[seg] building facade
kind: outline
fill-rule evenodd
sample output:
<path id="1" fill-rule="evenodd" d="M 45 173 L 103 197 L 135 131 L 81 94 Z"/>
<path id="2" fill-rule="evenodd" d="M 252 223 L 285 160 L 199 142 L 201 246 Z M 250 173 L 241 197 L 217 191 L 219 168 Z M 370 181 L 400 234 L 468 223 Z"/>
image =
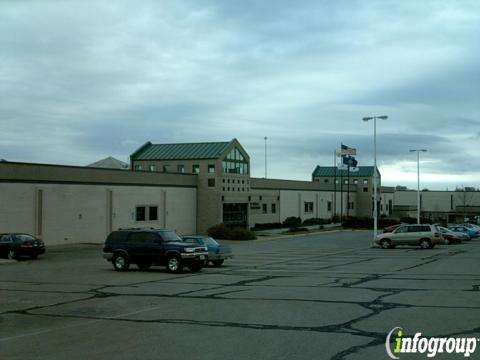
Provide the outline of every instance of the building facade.
<path id="1" fill-rule="evenodd" d="M 289 217 L 329 219 L 351 216 L 370 217 L 373 213 L 373 167 L 360 167 L 358 171 L 349 173 L 332 167 L 317 166 L 313 172 L 311 181 L 299 181 L 257 178 L 251 177 L 249 156 L 237 139 L 227 142 L 172 144 L 145 144 L 130 156 L 130 171 L 98 168 L 6 162 L 0 162 L 0 232 L 26 232 L 43 239 L 49 244 L 88 243 L 102 243 L 110 231 L 122 227 L 150 227 L 174 229 L 180 234 L 205 233 L 209 227 L 221 223 L 249 228 L 257 224 L 280 223 Z M 432 221 L 461 222 L 466 218 L 477 221 L 480 214 L 480 191 L 423 191 L 421 195 L 421 214 Z M 416 191 L 381 187 L 381 176 L 377 168 L 378 190 L 378 215 L 397 218 L 416 217 Z"/>

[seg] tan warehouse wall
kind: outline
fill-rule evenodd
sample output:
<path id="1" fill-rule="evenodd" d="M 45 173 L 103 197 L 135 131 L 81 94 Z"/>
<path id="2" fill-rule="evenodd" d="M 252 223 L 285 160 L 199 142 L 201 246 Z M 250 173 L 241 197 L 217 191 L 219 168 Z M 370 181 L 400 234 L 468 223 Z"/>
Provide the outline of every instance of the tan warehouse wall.
<path id="1" fill-rule="evenodd" d="M 95 185 L 0 183 L 0 232 L 24 232 L 36 235 L 44 240 L 47 244 L 102 243 L 112 228 L 116 229 L 120 227 L 139 226 L 163 227 L 176 230 L 180 234 L 194 233 L 196 229 L 196 189 L 188 188 L 115 186 Z M 158 221 L 135 222 L 135 207 L 144 205 L 158 206 Z"/>
<path id="2" fill-rule="evenodd" d="M 147 173 L 136 173 L 129 171 L 66 166 L 4 162 L 0 164 L 0 232 L 26 232 L 40 237 L 48 244 L 61 244 L 85 242 L 102 243 L 111 229 L 130 226 L 144 226 L 163 227 L 174 229 L 183 234 L 194 233 L 196 229 L 197 175 L 186 175 Z M 158 220 L 150 222 L 135 222 L 135 206 L 150 206 L 158 206 Z"/>

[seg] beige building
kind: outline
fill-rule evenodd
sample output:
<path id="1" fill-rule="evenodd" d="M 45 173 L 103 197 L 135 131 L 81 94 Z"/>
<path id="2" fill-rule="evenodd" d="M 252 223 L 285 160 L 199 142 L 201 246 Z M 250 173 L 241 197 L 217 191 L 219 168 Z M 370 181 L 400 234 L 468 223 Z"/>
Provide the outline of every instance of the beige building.
<path id="1" fill-rule="evenodd" d="M 307 219 L 331 219 L 335 216 L 373 216 L 373 167 L 360 167 L 358 172 L 349 173 L 330 167 L 316 167 L 312 175 L 312 181 L 302 181 L 256 178 L 250 177 L 250 157 L 238 141 L 234 139 L 228 142 L 172 144 L 153 144 L 148 142 L 132 154 L 130 160 L 130 171 L 96 168 L 5 162 L 0 162 L 0 232 L 26 232 L 43 239 L 49 244 L 64 244 L 81 242 L 102 243 L 110 231 L 122 227 L 141 227 L 145 226 L 174 229 L 180 234 L 205 233 L 209 227 L 223 222 L 230 226 L 253 227 L 257 224 L 280 223 L 291 216 Z M 435 221 L 462 222 L 465 216 L 475 221 L 480 213 L 480 191 L 424 191 L 421 195 L 421 215 Z M 416 192 L 379 186 L 381 177 L 378 171 L 378 215 L 398 218 L 416 216 Z"/>
<path id="2" fill-rule="evenodd" d="M 420 209 L 421 217 L 428 219 L 434 222 L 449 223 L 461 223 L 465 221 L 480 223 L 480 191 L 429 191 L 420 191 Z M 413 190 L 396 190 L 394 194 L 394 215 L 399 218 L 404 217 L 417 217 L 417 191 Z"/>
<path id="3" fill-rule="evenodd" d="M 144 173 L 137 173 L 121 170 L 111 170 L 79 167 L 0 162 L 0 233 L 9 232 L 23 232 L 32 234 L 43 239 L 49 244 L 90 243 L 102 243 L 110 231 L 119 227 L 140 226 L 149 226 L 175 229 L 182 234 L 196 233 L 196 184 L 197 180 L 195 175 L 179 175 Z"/>
<path id="4" fill-rule="evenodd" d="M 284 221 L 287 217 L 294 216 L 304 219 L 315 218 L 330 219 L 333 215 L 334 192 L 332 186 L 319 182 L 279 180 L 254 178 L 250 177 L 250 157 L 238 141 L 234 139 L 229 142 L 165 144 L 153 144 L 148 142 L 133 153 L 130 158 L 132 169 L 137 172 L 185 173 L 189 172 L 198 175 L 197 186 L 197 232 L 204 233 L 212 225 L 224 223 L 230 226 L 252 227 L 259 223 L 276 223 Z M 342 213 L 340 204 L 343 204 L 343 214 L 347 214 L 347 193 L 342 194 L 337 192 L 338 214 Z M 354 205 L 356 196 L 352 187 L 351 200 Z M 352 209 L 349 214 L 354 217 L 356 210 Z"/>

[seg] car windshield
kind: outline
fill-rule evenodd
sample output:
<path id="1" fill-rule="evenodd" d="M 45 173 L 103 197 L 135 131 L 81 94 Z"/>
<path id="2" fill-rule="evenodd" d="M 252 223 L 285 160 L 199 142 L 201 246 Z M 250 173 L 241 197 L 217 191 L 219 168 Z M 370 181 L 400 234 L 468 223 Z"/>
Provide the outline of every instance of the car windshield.
<path id="1" fill-rule="evenodd" d="M 175 232 L 171 231 L 161 231 L 160 234 L 162 238 L 165 242 L 181 242 L 182 240 Z"/>
<path id="2" fill-rule="evenodd" d="M 204 244 L 207 245 L 219 245 L 217 241 L 210 237 L 205 237 L 204 239 L 203 237 Z"/>
<path id="3" fill-rule="evenodd" d="M 33 241 L 36 239 L 32 236 L 27 234 L 19 234 L 15 235 L 15 238 L 21 241 Z"/>

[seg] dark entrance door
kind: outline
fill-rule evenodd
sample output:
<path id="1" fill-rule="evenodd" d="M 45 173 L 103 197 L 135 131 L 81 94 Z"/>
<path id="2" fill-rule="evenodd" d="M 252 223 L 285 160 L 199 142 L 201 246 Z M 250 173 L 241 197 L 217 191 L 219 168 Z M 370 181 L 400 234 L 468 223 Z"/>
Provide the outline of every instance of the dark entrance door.
<path id="1" fill-rule="evenodd" d="M 223 206 L 223 223 L 228 226 L 233 228 L 234 227 L 238 227 L 247 228 L 248 208 L 248 203 L 224 203 Z"/>

